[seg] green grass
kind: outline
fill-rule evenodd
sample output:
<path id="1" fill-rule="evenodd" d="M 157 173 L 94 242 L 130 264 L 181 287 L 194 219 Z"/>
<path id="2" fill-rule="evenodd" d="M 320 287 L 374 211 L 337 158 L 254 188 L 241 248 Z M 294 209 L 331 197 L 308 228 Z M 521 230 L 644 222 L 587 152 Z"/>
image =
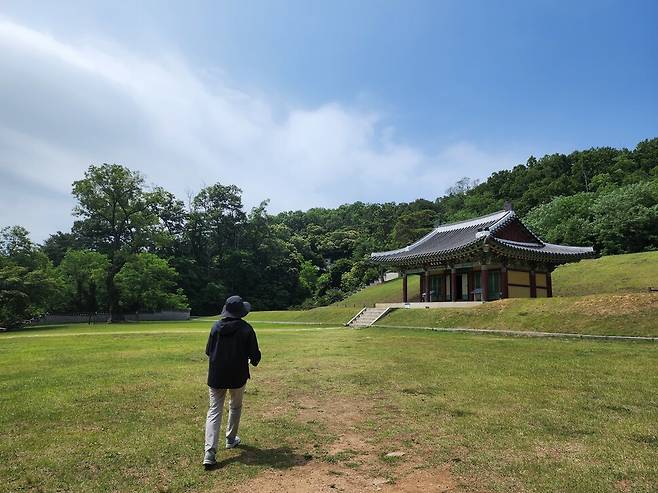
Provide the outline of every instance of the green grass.
<path id="1" fill-rule="evenodd" d="M 594 295 L 579 297 L 570 297 L 534 299 L 509 299 L 487 303 L 475 308 L 463 309 L 396 309 L 377 323 L 396 326 L 492 329 L 609 335 L 658 337 L 658 294 L 640 293 L 622 295 Z"/>
<path id="2" fill-rule="evenodd" d="M 599 294 L 641 292 L 647 292 L 649 286 L 658 288 L 658 251 L 602 257 L 559 266 L 553 273 L 554 296 L 579 296 L 591 294 Z M 376 303 L 402 302 L 402 279 L 396 279 L 382 284 L 366 288 L 331 306 L 354 307 L 372 306 Z M 408 279 L 409 301 L 419 301 L 419 275 L 411 275 Z"/>
<path id="3" fill-rule="evenodd" d="M 361 308 L 365 306 L 374 306 L 375 303 L 391 303 L 402 302 L 402 279 L 398 278 L 384 283 L 363 289 L 341 301 L 335 303 L 331 306 L 340 307 L 354 307 Z M 408 291 L 409 301 L 419 301 L 420 295 L 420 276 L 411 274 L 408 278 Z"/>
<path id="4" fill-rule="evenodd" d="M 359 309 L 351 307 L 345 307 L 329 306 L 306 310 L 259 311 L 250 313 L 246 318 L 249 322 L 254 322 L 258 321 L 265 322 L 287 322 L 322 325 L 322 324 L 341 325 L 345 323 L 358 313 Z"/>
<path id="5" fill-rule="evenodd" d="M 622 490 L 641 492 L 655 491 L 658 475 L 656 344 L 644 343 L 504 338 L 403 329 L 343 329 L 255 324 L 264 357 L 248 385 L 240 433 L 245 447 L 218 453 L 223 468 L 206 474 L 200 466 L 206 403 L 204 346 L 209 322 L 181 322 L 100 326 L 72 326 L 0 334 L 0 491 L 191 491 L 224 491 L 274 469 L 282 485 L 295 469 L 312 471 L 313 463 L 326 463 L 336 478 L 348 469 L 351 477 L 382 477 L 400 481 L 416 467 L 448 468 L 458 491 L 612 492 Z M 363 449 L 329 453 L 330 448 L 342 442 L 344 433 L 354 433 L 369 449 L 373 463 L 363 462 Z M 401 459 L 385 460 L 385 453 L 402 448 L 407 452 Z"/>
<path id="6" fill-rule="evenodd" d="M 490 303 L 474 309 L 396 310 L 380 320 L 379 324 L 424 327 L 452 327 L 557 332 L 570 332 L 588 334 L 646 336 L 658 336 L 658 294 L 648 294 L 648 286 L 658 287 L 658 251 L 604 257 L 558 267 L 553 274 L 554 299 L 513 299 Z M 398 279 L 363 290 L 332 306 L 372 306 L 378 302 L 400 302 L 402 295 L 402 279 Z M 419 276 L 409 276 L 409 293 L 415 295 L 417 300 Z"/>
<path id="7" fill-rule="evenodd" d="M 577 263 L 560 266 L 553 274 L 554 296 L 577 296 L 591 294 L 647 292 L 649 287 L 658 288 L 658 251 L 631 254 L 608 256 L 596 259 L 584 260 Z"/>

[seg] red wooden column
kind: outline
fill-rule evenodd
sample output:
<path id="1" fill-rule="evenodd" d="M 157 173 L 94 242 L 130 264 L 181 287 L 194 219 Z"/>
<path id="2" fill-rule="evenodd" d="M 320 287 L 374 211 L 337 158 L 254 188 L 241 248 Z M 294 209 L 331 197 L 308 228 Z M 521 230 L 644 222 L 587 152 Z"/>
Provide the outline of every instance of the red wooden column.
<path id="1" fill-rule="evenodd" d="M 403 303 L 408 303 L 408 285 L 407 272 L 403 273 Z"/>
<path id="2" fill-rule="evenodd" d="M 431 296 L 430 292 L 431 290 L 430 273 L 429 269 L 425 269 L 425 284 L 426 300 L 427 302 L 431 302 Z"/>
<path id="3" fill-rule="evenodd" d="M 547 293 L 547 297 L 552 297 L 552 282 L 551 273 L 549 270 L 546 274 L 546 281 Z"/>
<path id="4" fill-rule="evenodd" d="M 534 269 L 530 271 L 530 294 L 531 298 L 535 298 L 537 297 L 536 286 L 536 273 Z"/>
<path id="5" fill-rule="evenodd" d="M 441 275 L 440 278 L 442 285 L 441 289 L 442 293 L 442 297 L 441 301 L 445 302 L 448 301 L 447 286 L 447 282 L 446 280 L 447 278 L 445 270 L 444 271 Z"/>
<path id="6" fill-rule="evenodd" d="M 481 297 L 482 301 L 488 301 L 488 271 L 486 267 L 482 265 L 480 273 L 481 278 L 480 279 Z"/>
<path id="7" fill-rule="evenodd" d="M 469 301 L 473 301 L 473 296 L 472 292 L 474 288 L 473 287 L 474 283 L 473 274 L 472 270 L 467 273 L 467 287 L 468 291 L 467 298 Z"/>
<path id="8" fill-rule="evenodd" d="M 456 301 L 457 283 L 457 269 L 452 267 L 451 272 L 451 301 Z"/>
<path id="9" fill-rule="evenodd" d="M 505 266 L 501 267 L 501 282 L 502 298 L 507 298 L 509 297 L 508 286 L 508 275 L 507 268 L 508 267 Z"/>

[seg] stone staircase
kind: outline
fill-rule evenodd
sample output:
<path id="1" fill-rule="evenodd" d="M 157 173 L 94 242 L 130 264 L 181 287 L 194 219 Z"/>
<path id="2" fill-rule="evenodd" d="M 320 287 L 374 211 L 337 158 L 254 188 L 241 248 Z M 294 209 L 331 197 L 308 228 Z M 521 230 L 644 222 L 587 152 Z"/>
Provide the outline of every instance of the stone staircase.
<path id="1" fill-rule="evenodd" d="M 349 321 L 346 325 L 352 327 L 366 327 L 370 326 L 385 315 L 391 308 L 363 308 L 354 318 Z"/>

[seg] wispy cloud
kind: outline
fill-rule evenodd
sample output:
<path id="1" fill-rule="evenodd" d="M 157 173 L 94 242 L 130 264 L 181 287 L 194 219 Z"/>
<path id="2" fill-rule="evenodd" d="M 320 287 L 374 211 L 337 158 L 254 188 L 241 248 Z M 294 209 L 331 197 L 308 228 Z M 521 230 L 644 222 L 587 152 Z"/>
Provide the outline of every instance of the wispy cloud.
<path id="1" fill-rule="evenodd" d="M 433 199 L 461 176 L 481 177 L 496 169 L 514 164 L 523 154 L 496 150 L 484 150 L 469 142 L 457 142 L 442 149 L 429 151 L 401 142 L 387 117 L 375 110 L 355 109 L 334 100 L 313 109 L 282 105 L 262 95 L 242 91 L 223 80 L 206 76 L 208 71 L 192 68 L 182 55 L 169 53 L 150 58 L 126 47 L 100 40 L 80 42 L 59 39 L 0 17 L 0 150 L 0 224 L 23 223 L 41 240 L 56 229 L 70 226 L 70 186 L 91 163 L 114 162 L 142 171 L 150 181 L 164 186 L 180 196 L 217 181 L 242 187 L 248 206 L 270 197 L 273 211 L 334 205 L 350 201 L 412 200 L 420 196 Z"/>

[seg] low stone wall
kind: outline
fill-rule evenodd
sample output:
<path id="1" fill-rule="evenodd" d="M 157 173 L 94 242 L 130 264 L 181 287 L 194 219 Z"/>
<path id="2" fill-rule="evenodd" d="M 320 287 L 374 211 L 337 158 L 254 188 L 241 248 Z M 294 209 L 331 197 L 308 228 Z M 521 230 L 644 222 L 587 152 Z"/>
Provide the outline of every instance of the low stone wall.
<path id="1" fill-rule="evenodd" d="M 124 314 L 125 320 L 130 321 L 173 321 L 190 320 L 190 311 L 175 311 L 166 311 L 146 313 L 128 313 Z"/>
<path id="2" fill-rule="evenodd" d="M 31 325 L 66 324 L 73 323 L 106 323 L 108 318 L 108 313 L 96 313 L 90 317 L 89 314 L 50 314 L 30 322 Z M 139 321 L 181 321 L 190 319 L 190 310 L 180 311 L 169 310 L 169 311 L 138 313 L 127 313 L 123 314 L 124 320 L 132 322 Z"/>

